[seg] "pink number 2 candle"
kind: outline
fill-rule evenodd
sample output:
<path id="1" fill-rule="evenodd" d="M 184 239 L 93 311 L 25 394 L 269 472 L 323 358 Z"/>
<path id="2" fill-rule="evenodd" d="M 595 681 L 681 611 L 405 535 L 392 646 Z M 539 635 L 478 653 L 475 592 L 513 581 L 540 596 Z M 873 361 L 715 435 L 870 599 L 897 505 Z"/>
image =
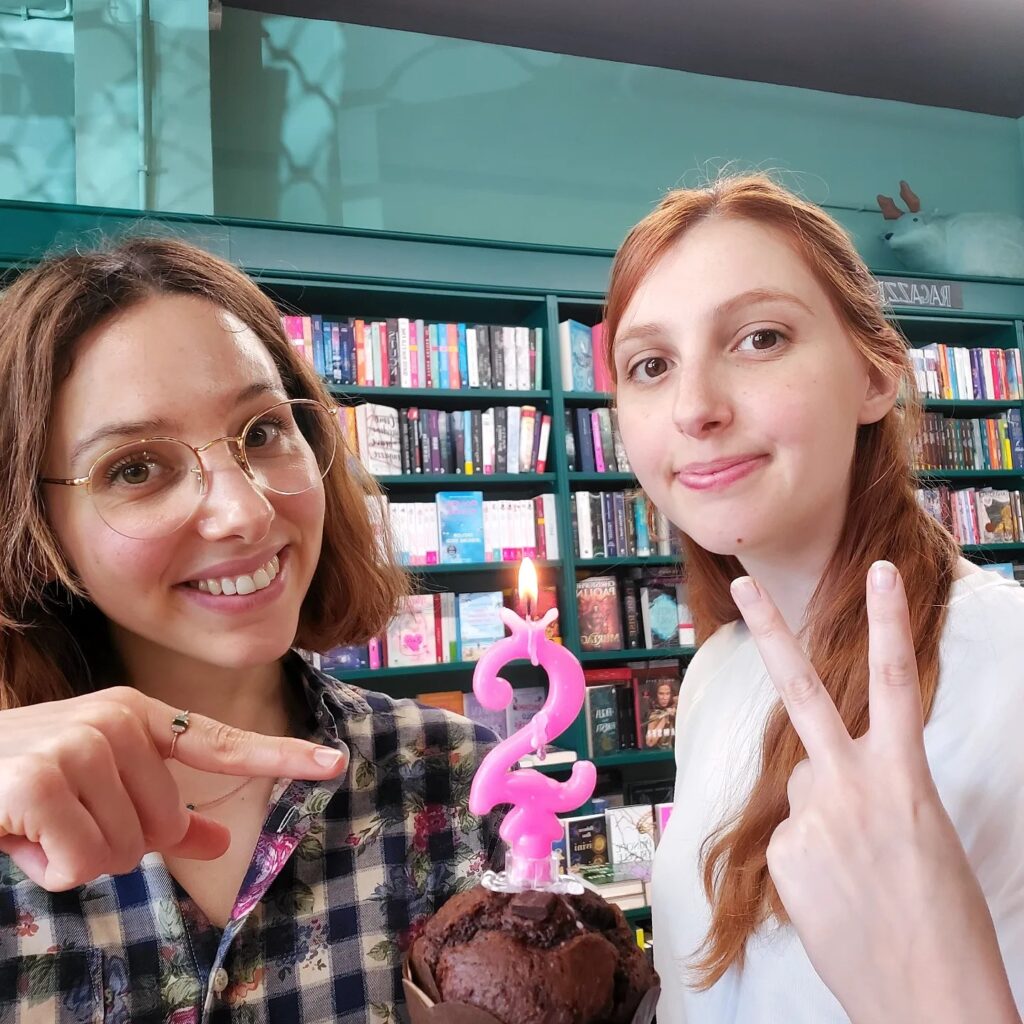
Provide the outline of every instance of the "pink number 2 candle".
<path id="1" fill-rule="evenodd" d="M 557 618 L 558 609 L 550 609 L 539 622 L 528 613 L 526 621 L 509 609 L 501 609 L 501 619 L 512 633 L 492 645 L 481 657 L 474 672 L 473 689 L 481 704 L 492 710 L 501 710 L 511 704 L 513 689 L 497 672 L 509 662 L 524 658 L 544 668 L 548 677 L 548 696 L 542 709 L 524 727 L 497 745 L 482 762 L 472 782 L 469 806 L 473 814 L 486 814 L 499 804 L 513 804 L 499 831 L 508 848 L 505 875 L 489 876 L 483 883 L 502 890 L 546 889 L 572 887 L 572 880 L 559 878 L 551 848 L 564 832 L 557 813 L 571 811 L 590 799 L 597 778 L 594 764 L 584 761 L 574 763 L 569 781 L 560 782 L 532 769 L 515 769 L 518 759 L 532 751 L 540 751 L 572 724 L 584 704 L 585 682 L 581 665 L 570 651 L 546 638 L 545 627 Z M 519 591 L 529 609 L 537 594 L 536 575 L 531 560 L 525 559 L 520 569 Z"/>

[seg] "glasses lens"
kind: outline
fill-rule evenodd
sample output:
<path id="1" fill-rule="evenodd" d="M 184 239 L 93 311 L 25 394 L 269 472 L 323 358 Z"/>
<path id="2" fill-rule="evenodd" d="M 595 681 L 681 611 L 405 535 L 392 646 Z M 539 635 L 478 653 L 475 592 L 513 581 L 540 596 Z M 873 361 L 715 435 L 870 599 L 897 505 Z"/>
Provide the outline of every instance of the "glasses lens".
<path id="1" fill-rule="evenodd" d="M 256 482 L 267 490 L 286 495 L 302 493 L 316 486 L 329 470 L 334 460 L 338 435 L 338 426 L 334 413 L 318 403 L 310 400 L 295 400 L 274 406 L 251 422 L 243 440 L 243 454 Z"/>
<path id="2" fill-rule="evenodd" d="M 182 443 L 171 440 L 148 440 L 121 446 L 102 457 L 94 466 L 90 475 L 90 494 L 101 517 L 117 534 L 136 539 L 148 539 L 169 534 L 185 523 L 194 512 L 202 491 L 201 467 L 193 451 Z"/>

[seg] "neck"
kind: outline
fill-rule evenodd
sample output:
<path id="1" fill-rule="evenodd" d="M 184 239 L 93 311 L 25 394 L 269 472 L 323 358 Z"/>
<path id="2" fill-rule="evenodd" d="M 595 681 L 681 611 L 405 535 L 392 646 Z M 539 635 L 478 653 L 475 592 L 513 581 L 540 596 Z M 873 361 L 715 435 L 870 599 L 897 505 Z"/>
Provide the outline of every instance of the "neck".
<path id="1" fill-rule="evenodd" d="M 838 543 L 840 530 L 836 529 L 833 533 L 808 539 L 793 549 L 782 551 L 745 552 L 741 560 L 744 569 L 772 599 L 792 632 L 798 635 L 805 625 L 810 601 L 824 574 Z"/>
<path id="2" fill-rule="evenodd" d="M 279 659 L 268 664 L 240 667 L 227 667 L 211 664 L 165 648 L 132 634 L 125 634 L 114 627 L 112 637 L 124 675 L 121 679 L 107 681 L 126 683 L 175 709 L 186 709 L 238 728 L 273 735 L 287 735 L 289 731 L 289 704 L 283 665 Z"/>

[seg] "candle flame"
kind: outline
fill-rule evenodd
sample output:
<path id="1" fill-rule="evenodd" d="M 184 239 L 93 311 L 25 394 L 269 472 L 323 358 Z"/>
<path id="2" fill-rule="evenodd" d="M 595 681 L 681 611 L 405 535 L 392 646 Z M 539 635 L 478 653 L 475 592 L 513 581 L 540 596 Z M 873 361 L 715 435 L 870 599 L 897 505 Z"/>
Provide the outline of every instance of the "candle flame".
<path id="1" fill-rule="evenodd" d="M 518 590 L 520 598 L 525 604 L 528 617 L 532 618 L 533 610 L 536 606 L 538 597 L 538 581 L 535 567 L 531 558 L 524 558 L 520 566 L 518 580 Z"/>

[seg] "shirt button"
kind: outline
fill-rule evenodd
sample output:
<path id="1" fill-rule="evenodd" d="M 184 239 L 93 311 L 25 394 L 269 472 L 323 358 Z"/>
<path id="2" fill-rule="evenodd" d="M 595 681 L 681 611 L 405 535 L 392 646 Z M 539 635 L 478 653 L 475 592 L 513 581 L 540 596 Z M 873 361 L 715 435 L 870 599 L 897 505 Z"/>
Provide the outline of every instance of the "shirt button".
<path id="1" fill-rule="evenodd" d="M 227 971 L 223 968 L 219 968 L 214 972 L 213 979 L 213 990 L 218 995 L 222 994 L 227 987 L 229 982 L 229 977 Z"/>

